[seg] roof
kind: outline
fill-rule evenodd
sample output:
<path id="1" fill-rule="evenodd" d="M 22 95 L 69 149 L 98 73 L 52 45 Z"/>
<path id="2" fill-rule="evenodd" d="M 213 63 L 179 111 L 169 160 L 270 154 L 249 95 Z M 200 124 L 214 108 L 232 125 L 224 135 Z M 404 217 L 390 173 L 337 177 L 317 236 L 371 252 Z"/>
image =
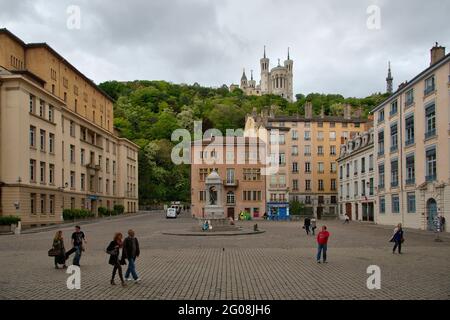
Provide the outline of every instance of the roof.
<path id="1" fill-rule="evenodd" d="M 325 117 L 318 116 L 314 116 L 311 118 L 307 118 L 303 116 L 275 116 L 277 117 L 267 119 L 270 122 L 325 122 L 348 123 L 365 123 L 369 122 L 369 120 L 364 118 L 354 118 L 348 119 L 341 116 L 323 116 Z"/>
<path id="2" fill-rule="evenodd" d="M 37 82 L 42 86 L 44 86 L 46 82 L 46 81 L 39 77 L 35 74 L 27 70 L 8 70 L 13 74 L 17 74 L 26 76 Z"/>
<path id="3" fill-rule="evenodd" d="M 0 34 L 5 34 L 12 38 L 19 43 L 26 49 L 40 48 L 44 48 L 48 50 L 64 63 L 82 78 L 96 89 L 105 97 L 112 102 L 115 102 L 113 98 L 110 97 L 107 93 L 97 86 L 94 81 L 90 79 L 70 63 L 62 56 L 56 51 L 46 43 L 31 43 L 27 44 L 7 29 L 5 28 L 0 28 Z"/>
<path id="4" fill-rule="evenodd" d="M 399 95 L 407 91 L 408 90 L 420 80 L 430 72 L 435 70 L 437 69 L 449 61 L 450 61 L 450 53 L 446 55 L 440 60 L 427 68 L 405 84 L 405 85 L 399 87 L 393 94 L 378 105 L 371 111 L 373 113 L 377 111 L 377 110 L 391 101 L 395 100 Z"/>

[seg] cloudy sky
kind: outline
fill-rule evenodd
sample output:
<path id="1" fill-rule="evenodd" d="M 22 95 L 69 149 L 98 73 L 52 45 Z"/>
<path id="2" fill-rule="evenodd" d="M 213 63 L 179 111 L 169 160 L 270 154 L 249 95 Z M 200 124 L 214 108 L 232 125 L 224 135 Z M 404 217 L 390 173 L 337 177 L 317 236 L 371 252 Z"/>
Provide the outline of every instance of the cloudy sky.
<path id="1" fill-rule="evenodd" d="M 130 0 L 126 2 L 91 0 L 0 0 L 0 27 L 6 27 L 26 42 L 46 42 L 89 77 L 98 83 L 107 80 L 165 80 L 177 83 L 198 83 L 208 86 L 219 86 L 223 84 L 239 83 L 243 68 L 255 70 L 256 79 L 259 80 L 259 62 L 265 44 L 272 66 L 276 66 L 278 58 L 285 60 L 289 46 L 294 64 L 294 93 L 340 93 L 346 96 L 365 96 L 385 89 L 387 62 L 391 60 L 396 85 L 410 79 L 429 65 L 429 50 L 436 41 L 450 49 L 450 1 L 446 0 L 322 0 L 311 1 L 285 0 Z M 80 29 L 69 29 L 66 21 L 72 17 L 66 12 L 70 5 L 77 5 L 81 11 Z M 367 21 L 374 21 L 367 11 L 372 4 L 380 7 L 380 29 L 368 28 Z"/>

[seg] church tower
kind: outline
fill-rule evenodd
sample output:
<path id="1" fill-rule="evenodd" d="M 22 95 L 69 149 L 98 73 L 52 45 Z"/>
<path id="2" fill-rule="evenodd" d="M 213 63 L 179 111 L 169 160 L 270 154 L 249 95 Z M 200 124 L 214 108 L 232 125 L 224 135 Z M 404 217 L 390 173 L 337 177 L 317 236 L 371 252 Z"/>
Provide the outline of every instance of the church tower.
<path id="1" fill-rule="evenodd" d="M 243 71 L 243 74 L 241 78 L 241 89 L 245 91 L 247 89 L 248 85 L 248 80 L 245 73 L 245 68 Z"/>
<path id="2" fill-rule="evenodd" d="M 293 101 L 293 60 L 290 59 L 290 48 L 288 48 L 288 52 L 287 59 L 284 63 L 284 65 L 287 70 L 287 86 L 286 91 L 287 89 L 286 96 L 289 99 L 287 100 Z"/>
<path id="3" fill-rule="evenodd" d="M 269 69 L 270 65 L 270 61 L 266 56 L 266 48 L 264 45 L 264 53 L 263 57 L 260 61 L 261 69 L 261 82 L 260 84 L 261 88 L 261 92 L 262 94 L 266 94 L 270 93 L 271 90 L 270 85 L 270 80 L 269 82 L 270 77 L 270 73 Z"/>
<path id="4" fill-rule="evenodd" d="M 393 92 L 393 79 L 391 71 L 391 65 L 389 61 L 388 68 L 388 75 L 386 79 L 387 85 L 387 93 L 392 94 Z"/>

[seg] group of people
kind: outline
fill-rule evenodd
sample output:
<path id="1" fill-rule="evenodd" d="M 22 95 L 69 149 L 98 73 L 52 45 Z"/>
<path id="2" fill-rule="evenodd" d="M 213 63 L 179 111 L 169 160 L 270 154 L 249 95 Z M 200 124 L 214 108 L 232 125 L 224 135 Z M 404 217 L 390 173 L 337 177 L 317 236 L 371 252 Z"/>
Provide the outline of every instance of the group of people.
<path id="1" fill-rule="evenodd" d="M 140 279 L 136 271 L 136 260 L 140 254 L 139 242 L 133 230 L 128 230 L 128 235 L 124 240 L 122 233 L 116 233 L 113 239 L 106 248 L 106 253 L 109 254 L 109 264 L 113 266 L 112 276 L 110 281 L 111 285 L 116 285 L 115 280 L 117 273 L 119 276 L 122 286 L 126 286 L 126 281 L 134 281 L 139 283 Z M 87 242 L 85 234 L 81 230 L 80 226 L 76 226 L 75 231 L 71 237 L 72 248 L 66 252 L 64 243 L 63 232 L 61 231 L 57 231 L 53 241 L 52 249 L 54 253 L 54 261 L 55 269 L 63 268 L 67 268 L 66 262 L 73 253 L 75 253 L 73 261 L 73 265 L 80 267 L 80 262 L 82 254 L 85 250 Z M 127 264 L 128 261 L 128 267 L 123 278 L 123 273 L 122 266 Z"/>
<path id="2" fill-rule="evenodd" d="M 323 226 L 318 234 L 316 239 L 317 243 L 317 255 L 316 257 L 317 263 L 321 263 L 322 258 L 323 263 L 327 263 L 327 257 L 328 241 L 330 234 L 327 229 L 327 226 Z M 398 249 L 398 254 L 402 254 L 402 245 L 405 241 L 404 236 L 404 231 L 400 222 L 395 229 L 393 234 L 390 240 L 390 242 L 394 243 L 393 253 L 394 255 Z M 303 229 L 305 229 L 307 236 L 311 232 L 314 236 L 317 226 L 315 217 L 311 219 L 307 217 L 304 221 Z"/>

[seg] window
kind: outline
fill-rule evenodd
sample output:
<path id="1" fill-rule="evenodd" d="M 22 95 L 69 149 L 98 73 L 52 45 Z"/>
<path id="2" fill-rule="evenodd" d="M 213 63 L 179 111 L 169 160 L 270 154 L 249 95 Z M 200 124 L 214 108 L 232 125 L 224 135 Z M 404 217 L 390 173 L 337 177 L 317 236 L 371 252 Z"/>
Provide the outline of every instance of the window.
<path id="1" fill-rule="evenodd" d="M 323 162 L 319 162 L 318 165 L 318 173 L 323 174 L 324 172 L 324 164 Z"/>
<path id="2" fill-rule="evenodd" d="M 55 213 L 55 197 L 54 195 L 50 195 L 49 200 L 49 211 L 50 215 L 54 215 Z"/>
<path id="3" fill-rule="evenodd" d="M 398 169 L 398 160 L 392 160 L 391 163 L 391 187 L 398 187 L 398 182 L 399 184 L 398 178 L 399 180 Z"/>
<path id="4" fill-rule="evenodd" d="M 72 171 L 70 173 L 70 187 L 71 189 L 75 189 L 75 173 L 76 172 Z"/>
<path id="5" fill-rule="evenodd" d="M 323 141 L 324 139 L 324 132 L 322 131 L 318 131 L 317 138 L 319 141 Z"/>
<path id="6" fill-rule="evenodd" d="M 292 146 L 292 155 L 294 156 L 298 156 L 298 146 Z"/>
<path id="7" fill-rule="evenodd" d="M 260 181 L 261 179 L 261 169 L 253 168 L 254 169 L 249 168 L 247 168 L 243 170 L 244 181 Z"/>
<path id="8" fill-rule="evenodd" d="M 407 91 L 405 95 L 405 106 L 407 107 L 411 106 L 414 102 L 414 90 L 412 89 L 408 91 Z"/>
<path id="9" fill-rule="evenodd" d="M 55 172 L 55 168 L 54 164 L 49 164 L 49 183 L 50 185 L 54 185 L 55 181 L 54 182 L 55 175 L 54 177 Z"/>
<path id="10" fill-rule="evenodd" d="M 80 183 L 80 187 L 83 192 L 85 189 L 85 180 L 86 182 L 85 174 L 81 174 Z"/>
<path id="11" fill-rule="evenodd" d="M 305 165 L 305 173 L 311 173 L 311 164 L 310 162 L 306 162 Z"/>
<path id="12" fill-rule="evenodd" d="M 299 187 L 298 180 L 293 180 L 293 190 L 298 191 L 299 189 Z"/>
<path id="13" fill-rule="evenodd" d="M 46 213 L 46 196 L 45 194 L 41 194 L 40 197 L 40 212 L 42 215 Z"/>
<path id="14" fill-rule="evenodd" d="M 380 189 L 384 189 L 385 185 L 385 165 L 383 164 L 379 164 L 378 169 L 378 176 L 379 184 L 378 186 Z"/>
<path id="15" fill-rule="evenodd" d="M 330 141 L 336 141 L 336 133 L 335 131 L 331 131 L 329 134 Z"/>
<path id="16" fill-rule="evenodd" d="M 436 134 L 436 118 L 435 105 L 433 104 L 426 108 L 426 112 L 425 117 L 426 115 L 426 128 L 425 139 L 427 139 L 435 136 Z"/>
<path id="17" fill-rule="evenodd" d="M 50 122 L 54 122 L 54 108 L 53 106 L 49 106 L 48 115 L 48 119 Z"/>
<path id="18" fill-rule="evenodd" d="M 324 147 L 322 146 L 318 146 L 318 153 L 317 151 L 318 156 L 323 156 L 324 154 Z"/>
<path id="19" fill-rule="evenodd" d="M 380 131 L 379 133 L 378 131 L 378 156 L 383 156 L 384 154 L 384 131 Z"/>
<path id="20" fill-rule="evenodd" d="M 105 191 L 108 195 L 110 192 L 110 180 L 108 179 L 106 179 L 106 186 Z"/>
<path id="21" fill-rule="evenodd" d="M 40 100 L 39 112 L 39 116 L 43 118 L 45 118 L 45 102 L 42 100 Z"/>
<path id="22" fill-rule="evenodd" d="M 436 77 L 432 76 L 425 80 L 425 90 L 424 94 L 427 95 L 435 91 L 435 78 Z"/>
<path id="23" fill-rule="evenodd" d="M 407 212 L 410 213 L 415 213 L 416 211 L 416 198 L 415 193 L 408 193 L 407 196 Z"/>
<path id="24" fill-rule="evenodd" d="M 415 158 L 414 154 L 411 155 L 406 157 L 406 172 L 407 178 L 406 183 L 407 185 L 411 185 L 415 184 Z"/>
<path id="25" fill-rule="evenodd" d="M 106 158 L 106 173 L 110 173 L 110 162 L 109 158 Z"/>
<path id="26" fill-rule="evenodd" d="M 311 191 L 311 180 L 305 180 L 305 187 L 306 191 Z"/>
<path id="27" fill-rule="evenodd" d="M 31 159 L 30 162 L 29 174 L 30 176 L 30 182 L 36 182 L 36 160 Z"/>
<path id="28" fill-rule="evenodd" d="M 340 170 L 339 177 L 342 181 L 343 178 L 343 168 L 344 170 L 343 166 L 340 166 Z"/>
<path id="29" fill-rule="evenodd" d="M 51 133 L 49 135 L 49 152 L 51 153 L 55 153 L 55 135 Z"/>
<path id="30" fill-rule="evenodd" d="M 324 191 L 324 181 L 321 179 L 319 179 L 318 182 L 318 190 L 320 191 Z"/>
<path id="31" fill-rule="evenodd" d="M 332 191 L 336 191 L 337 189 L 337 184 L 336 179 L 331 179 L 331 189 Z"/>
<path id="32" fill-rule="evenodd" d="M 365 173 L 366 171 L 366 158 L 364 157 L 362 158 L 361 159 L 361 173 Z"/>
<path id="33" fill-rule="evenodd" d="M 366 196 L 366 180 L 363 179 L 361 182 L 361 194 L 363 197 Z"/>
<path id="34" fill-rule="evenodd" d="M 355 181 L 354 184 L 354 196 L 355 198 L 358 197 L 359 189 L 359 185 L 357 181 Z"/>
<path id="35" fill-rule="evenodd" d="M 298 139 L 298 132 L 297 130 L 293 130 L 292 133 L 292 139 L 293 141 L 297 141 Z"/>
<path id="36" fill-rule="evenodd" d="M 293 162 L 292 165 L 292 172 L 294 173 L 298 173 L 298 164 L 297 162 Z"/>
<path id="37" fill-rule="evenodd" d="M 41 184 L 45 184 L 46 180 L 46 163 L 44 162 L 40 162 L 40 182 Z"/>
<path id="38" fill-rule="evenodd" d="M 370 156 L 369 154 L 369 171 L 372 172 L 374 168 L 374 157 L 372 153 Z"/>
<path id="39" fill-rule="evenodd" d="M 369 195 L 372 196 L 374 195 L 374 179 L 372 178 L 370 178 L 369 187 Z"/>
<path id="40" fill-rule="evenodd" d="M 406 133 L 405 131 L 406 137 L 405 146 L 408 146 L 414 144 L 414 115 L 409 115 L 405 120 L 405 127 Z"/>
<path id="41" fill-rule="evenodd" d="M 346 168 L 346 177 L 349 178 L 350 176 L 350 163 L 347 163 Z"/>
<path id="42" fill-rule="evenodd" d="M 228 192 L 227 195 L 227 204 L 235 204 L 235 196 L 234 192 Z"/>
<path id="43" fill-rule="evenodd" d="M 336 156 L 336 146 L 330 146 L 330 155 L 332 156 Z"/>
<path id="44" fill-rule="evenodd" d="M 397 195 L 392 195 L 391 199 L 392 203 L 392 213 L 400 213 L 400 209 L 399 196 Z"/>
<path id="45" fill-rule="evenodd" d="M 390 114 L 390 116 L 393 116 L 397 114 L 398 110 L 398 102 L 396 99 L 395 101 L 391 103 Z"/>
<path id="46" fill-rule="evenodd" d="M 285 153 L 280 153 L 279 156 L 279 165 L 284 166 L 286 164 L 286 160 Z"/>
<path id="47" fill-rule="evenodd" d="M 85 149 L 81 149 L 80 152 L 80 161 L 81 165 L 85 165 Z M 107 169 L 108 171 L 108 168 Z"/>
<path id="48" fill-rule="evenodd" d="M 381 109 L 378 113 L 378 121 L 379 123 L 384 122 L 385 118 L 385 114 L 384 109 L 382 111 Z"/>
<path id="49" fill-rule="evenodd" d="M 40 151 L 41 151 L 45 152 L 46 148 L 46 134 L 45 130 L 40 130 Z"/>
<path id="50" fill-rule="evenodd" d="M 305 131 L 304 137 L 305 141 L 310 141 L 311 139 L 311 132 L 309 131 Z"/>
<path id="51" fill-rule="evenodd" d="M 226 182 L 229 184 L 234 184 L 235 182 L 235 169 L 231 168 L 227 168 L 226 171 Z"/>
<path id="52" fill-rule="evenodd" d="M 398 126 L 396 122 L 395 124 L 391 125 L 391 129 L 390 127 L 391 133 L 391 146 L 390 151 L 392 152 L 396 152 L 398 149 Z"/>
<path id="53" fill-rule="evenodd" d="M 304 151 L 304 155 L 307 156 L 311 156 L 311 147 L 310 145 L 306 145 Z"/>
<path id="54" fill-rule="evenodd" d="M 116 161 L 113 161 L 113 165 L 112 170 L 113 168 L 113 175 L 116 175 Z"/>
<path id="55" fill-rule="evenodd" d="M 75 123 L 72 121 L 70 121 L 70 135 L 73 137 L 75 137 Z"/>
<path id="56" fill-rule="evenodd" d="M 385 214 L 386 211 L 384 210 L 386 209 L 385 202 L 385 197 L 379 197 L 379 210 L 380 214 Z"/>
<path id="57" fill-rule="evenodd" d="M 30 93 L 29 100 L 29 112 L 33 114 L 37 113 L 36 112 L 36 98 L 32 95 Z"/>
<path id="58" fill-rule="evenodd" d="M 30 147 L 31 147 L 35 148 L 36 146 L 36 127 L 32 126 L 30 126 L 30 132 L 29 141 Z"/>
<path id="59" fill-rule="evenodd" d="M 75 147 L 74 145 L 70 145 L 70 159 L 71 163 L 75 163 Z"/>
<path id="60" fill-rule="evenodd" d="M 280 134 L 279 137 L 279 144 L 281 145 L 285 145 L 285 136 L 284 134 Z"/>
<path id="61" fill-rule="evenodd" d="M 357 176 L 358 174 L 358 160 L 354 160 L 354 175 Z"/>
<path id="62" fill-rule="evenodd" d="M 336 173 L 337 171 L 337 163 L 335 162 L 331 162 L 330 167 L 331 167 L 330 170 L 331 173 Z"/>
<path id="63" fill-rule="evenodd" d="M 437 166 L 436 160 L 437 162 L 436 155 L 436 148 L 434 147 L 426 151 L 426 179 L 428 182 L 435 181 L 437 178 Z"/>

